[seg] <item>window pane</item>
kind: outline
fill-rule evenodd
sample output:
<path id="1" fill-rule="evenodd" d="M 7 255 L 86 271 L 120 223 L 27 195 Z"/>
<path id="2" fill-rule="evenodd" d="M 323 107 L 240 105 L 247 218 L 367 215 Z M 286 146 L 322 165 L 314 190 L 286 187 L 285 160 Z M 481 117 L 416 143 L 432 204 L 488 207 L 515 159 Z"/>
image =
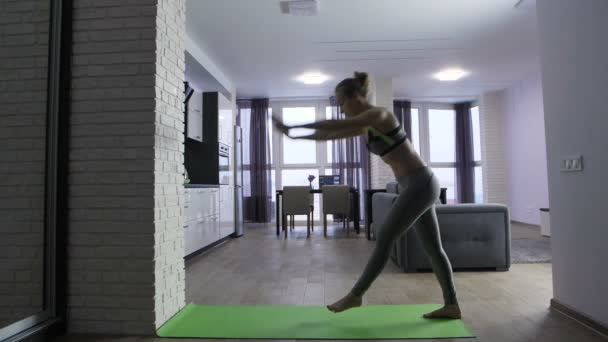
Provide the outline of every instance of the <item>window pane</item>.
<path id="1" fill-rule="evenodd" d="M 244 170 L 243 173 L 243 197 L 247 197 L 251 196 L 251 171 L 249 170 Z M 271 193 L 273 196 L 272 200 L 274 201 L 275 200 L 274 195 L 276 190 L 275 169 L 271 170 Z"/>
<path id="2" fill-rule="evenodd" d="M 318 183 L 319 169 L 284 169 L 281 171 L 282 179 L 282 186 L 290 186 L 309 185 L 308 176 L 312 175 L 316 177 L 312 183 L 313 188 L 318 188 Z"/>
<path id="3" fill-rule="evenodd" d="M 275 197 L 276 191 L 276 183 L 275 170 L 271 170 L 271 192 L 270 196 L 271 200 L 271 221 L 274 222 L 276 217 L 276 195 Z"/>
<path id="4" fill-rule="evenodd" d="M 332 163 L 333 159 L 333 142 L 331 141 L 326 141 L 327 157 L 327 161 L 328 163 Z M 326 109 L 326 119 L 328 120 L 332 119 L 333 115 L 332 117 L 335 107 L 331 106 L 327 106 Z"/>
<path id="5" fill-rule="evenodd" d="M 475 182 L 474 191 L 475 203 L 482 203 L 484 202 L 483 191 L 483 186 L 482 167 L 480 166 L 474 168 L 474 184 Z"/>
<path id="6" fill-rule="evenodd" d="M 242 137 L 243 155 L 243 165 L 250 165 L 250 153 L 249 148 L 251 140 L 250 134 L 251 126 L 251 108 L 245 108 L 240 110 L 241 118 Z M 273 145 L 273 127 L 271 119 L 272 111 L 272 107 L 267 110 L 269 114 L 267 122 L 269 143 L 270 163 L 273 164 L 273 157 L 272 153 Z"/>
<path id="7" fill-rule="evenodd" d="M 240 110 L 241 116 L 242 137 L 243 155 L 243 165 L 250 165 L 250 154 L 249 150 L 250 142 L 250 118 L 251 110 L 248 108 Z"/>
<path id="8" fill-rule="evenodd" d="M 455 162 L 455 110 L 445 110 L 429 109 L 429 124 L 430 146 L 430 156 L 431 162 Z"/>
<path id="9" fill-rule="evenodd" d="M 420 141 L 419 120 L 419 110 L 416 108 L 412 108 L 411 111 L 411 125 L 412 135 L 413 136 L 409 137 L 415 149 L 419 154 L 420 152 Z"/>
<path id="10" fill-rule="evenodd" d="M 270 163 L 272 166 L 273 162 L 273 130 L 274 132 L 272 121 L 272 108 L 268 108 L 268 116 L 267 125 L 269 140 L 269 153 Z"/>
<path id="11" fill-rule="evenodd" d="M 316 148 L 315 141 L 309 140 L 295 140 L 283 135 L 283 160 L 285 164 L 293 164 L 316 163 Z M 286 125 L 293 125 L 309 123 L 315 121 L 315 107 L 296 107 L 292 108 L 283 108 L 283 119 Z M 305 129 L 292 130 L 293 134 L 298 136 L 311 134 L 313 130 Z"/>
<path id="12" fill-rule="evenodd" d="M 243 173 L 243 195 L 244 197 L 248 197 L 251 196 L 251 192 L 250 175 L 250 171 L 248 170 L 244 170 Z"/>
<path id="13" fill-rule="evenodd" d="M 472 107 L 471 110 L 471 117 L 472 127 L 473 141 L 474 157 L 474 161 L 481 161 L 481 148 L 480 125 L 480 118 L 479 107 Z"/>
<path id="14" fill-rule="evenodd" d="M 456 191 L 456 168 L 440 168 L 434 167 L 436 168 L 432 168 L 434 173 L 438 179 L 441 188 L 447 188 L 447 203 L 456 203 L 457 194 Z"/>
<path id="15" fill-rule="evenodd" d="M 308 176 L 310 175 L 314 175 L 315 179 L 312 183 L 313 188 L 318 188 L 318 183 L 319 169 L 297 169 L 285 170 L 285 169 L 281 171 L 282 179 L 282 186 L 290 186 L 309 185 Z M 320 216 L 319 214 L 320 210 L 320 195 L 314 195 L 314 212 L 313 216 L 315 220 L 318 220 Z"/>

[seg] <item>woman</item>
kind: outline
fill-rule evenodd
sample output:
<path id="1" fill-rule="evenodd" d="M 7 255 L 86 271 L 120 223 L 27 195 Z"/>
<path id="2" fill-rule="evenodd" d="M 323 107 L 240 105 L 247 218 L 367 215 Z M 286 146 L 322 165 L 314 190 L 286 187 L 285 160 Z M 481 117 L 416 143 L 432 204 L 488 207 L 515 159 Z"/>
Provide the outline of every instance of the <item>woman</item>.
<path id="1" fill-rule="evenodd" d="M 355 72 L 354 77 L 345 79 L 338 84 L 335 89 L 336 100 L 346 117 L 344 120 L 330 120 L 295 126 L 287 126 L 278 119 L 273 117 L 275 126 L 284 134 L 288 135 L 291 128 L 307 128 L 316 130 L 309 136 L 292 137 L 297 139 L 330 140 L 365 135 L 369 151 L 380 156 L 391 168 L 398 182 L 404 190 L 398 196 L 384 222 L 377 230 L 377 238 L 375 248 L 362 274 L 350 292 L 341 299 L 326 307 L 333 312 L 339 312 L 362 305 L 362 297 L 385 266 L 395 241 L 418 221 L 417 233 L 443 291 L 444 306 L 438 310 L 425 314 L 425 318 L 444 318 L 461 319 L 461 313 L 457 300 L 450 262 L 442 247 L 439 228 L 434 205 L 439 196 L 440 188 L 437 179 L 431 170 L 415 151 L 394 114 L 383 108 L 372 106 L 367 99 L 369 81 L 367 73 Z"/>

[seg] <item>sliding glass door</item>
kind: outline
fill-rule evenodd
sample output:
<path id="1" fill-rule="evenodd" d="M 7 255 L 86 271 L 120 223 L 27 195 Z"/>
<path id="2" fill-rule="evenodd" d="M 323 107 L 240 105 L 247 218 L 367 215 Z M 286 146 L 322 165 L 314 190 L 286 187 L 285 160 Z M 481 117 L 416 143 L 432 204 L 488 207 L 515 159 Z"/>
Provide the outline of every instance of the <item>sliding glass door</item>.
<path id="1" fill-rule="evenodd" d="M 63 218 L 65 181 L 66 154 L 61 155 L 62 149 L 66 147 L 67 137 L 61 130 L 68 121 L 60 121 L 60 114 L 68 116 L 61 100 L 67 99 L 66 94 L 69 63 L 69 51 L 61 50 L 61 43 L 68 44 L 71 34 L 68 26 L 62 28 L 62 16 L 71 11 L 63 1 L 46 0 L 23 3 L 16 1 L 0 1 L 4 20 L 0 24 L 0 73 L 1 105 L 0 118 L 0 340 L 11 338 L 16 339 L 48 328 L 64 315 L 65 301 L 64 292 L 58 292 L 57 282 L 64 274 L 63 260 L 58 261 L 58 257 L 64 256 L 63 236 L 59 233 L 65 226 L 57 228 Z"/>

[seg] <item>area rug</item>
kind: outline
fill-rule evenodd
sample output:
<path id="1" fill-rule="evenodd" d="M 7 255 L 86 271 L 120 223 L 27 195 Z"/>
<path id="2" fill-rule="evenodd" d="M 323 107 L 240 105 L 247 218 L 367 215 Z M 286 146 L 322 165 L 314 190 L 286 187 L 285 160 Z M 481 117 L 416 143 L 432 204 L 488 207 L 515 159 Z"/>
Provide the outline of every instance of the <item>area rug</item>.
<path id="1" fill-rule="evenodd" d="M 538 239 L 513 239 L 511 242 L 511 260 L 513 264 L 542 263 L 551 263 L 552 259 L 551 257 L 550 238 L 545 237 Z"/>

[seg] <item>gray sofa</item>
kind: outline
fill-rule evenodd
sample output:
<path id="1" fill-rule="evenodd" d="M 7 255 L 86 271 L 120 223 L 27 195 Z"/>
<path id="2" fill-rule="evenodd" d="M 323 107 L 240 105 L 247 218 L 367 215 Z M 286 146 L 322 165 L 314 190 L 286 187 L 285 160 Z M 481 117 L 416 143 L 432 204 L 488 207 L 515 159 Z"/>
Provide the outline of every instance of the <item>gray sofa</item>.
<path id="1" fill-rule="evenodd" d="M 442 204 L 438 201 L 436 208 L 441 234 L 443 246 L 451 262 L 453 269 L 494 269 L 500 271 L 507 271 L 510 267 L 510 245 L 511 237 L 509 212 L 507 206 L 499 204 Z M 407 233 L 399 238 L 391 254 L 393 261 L 405 272 L 416 272 L 424 270 L 430 270 L 431 266 L 422 248 L 414 229 L 410 229 Z M 372 197 L 372 219 L 371 230 L 373 235 L 381 223 L 398 195 L 400 186 L 396 183 L 388 183 L 385 193 L 375 193 Z"/>

